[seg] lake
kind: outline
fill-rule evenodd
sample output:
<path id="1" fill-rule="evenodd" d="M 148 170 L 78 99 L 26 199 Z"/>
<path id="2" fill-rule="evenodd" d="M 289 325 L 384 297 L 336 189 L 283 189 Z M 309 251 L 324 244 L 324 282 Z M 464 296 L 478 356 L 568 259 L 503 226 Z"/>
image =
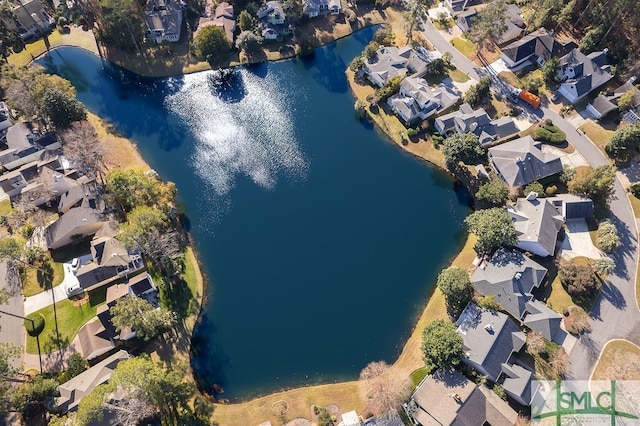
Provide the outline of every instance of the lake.
<path id="1" fill-rule="evenodd" d="M 465 235 L 463 221 L 468 211 L 466 194 L 456 192 L 452 181 L 433 167 L 401 150 L 354 113 L 353 101 L 344 72 L 351 59 L 371 40 L 374 29 L 370 28 L 319 49 L 310 60 L 295 59 L 238 69 L 230 87 L 218 88 L 211 81 L 212 71 L 165 79 L 144 79 L 114 66 L 79 48 L 62 47 L 41 62 L 72 82 L 86 108 L 113 124 L 116 130 L 136 143 L 146 161 L 166 180 L 174 181 L 208 279 L 208 301 L 194 334 L 192 364 L 201 388 L 211 391 L 213 383 L 224 387 L 224 399 L 242 400 L 284 388 L 354 379 L 367 363 L 383 359 L 390 363 L 398 356 L 434 286 L 436 276 L 460 248 Z"/>

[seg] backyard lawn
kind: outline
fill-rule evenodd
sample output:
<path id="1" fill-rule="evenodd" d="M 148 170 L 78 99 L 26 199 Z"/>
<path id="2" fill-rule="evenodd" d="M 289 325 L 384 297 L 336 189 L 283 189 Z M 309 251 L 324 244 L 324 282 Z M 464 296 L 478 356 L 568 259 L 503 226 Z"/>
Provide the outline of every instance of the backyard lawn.
<path id="1" fill-rule="evenodd" d="M 76 301 L 67 299 L 56 303 L 56 308 L 59 336 L 59 342 L 56 334 L 55 319 L 53 306 L 45 307 L 34 314 L 41 314 L 45 320 L 44 328 L 39 337 L 40 343 L 40 348 L 43 353 L 50 353 L 59 349 L 58 346 L 65 347 L 69 345 L 81 327 L 96 315 L 97 307 L 104 303 L 106 299 L 106 287 L 102 287 L 89 293 L 88 300 Z M 36 338 L 27 335 L 27 342 L 26 349 L 27 353 L 38 354 L 38 343 Z"/>
<path id="2" fill-rule="evenodd" d="M 52 286 L 54 287 L 62 283 L 64 276 L 63 264 L 58 262 L 54 262 L 47 258 L 45 265 L 39 267 L 42 269 L 52 271 L 52 276 L 46 275 L 42 272 L 34 268 L 26 268 L 23 274 L 23 293 L 25 297 L 33 296 L 44 291 Z"/>

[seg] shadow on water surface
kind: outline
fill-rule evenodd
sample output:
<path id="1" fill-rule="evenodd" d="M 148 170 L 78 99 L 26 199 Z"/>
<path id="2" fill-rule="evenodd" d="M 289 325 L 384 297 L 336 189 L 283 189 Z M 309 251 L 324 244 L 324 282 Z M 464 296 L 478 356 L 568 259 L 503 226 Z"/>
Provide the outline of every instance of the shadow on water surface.
<path id="1" fill-rule="evenodd" d="M 242 75 L 240 72 L 234 69 L 229 69 L 229 71 L 215 71 L 210 74 L 208 80 L 210 89 L 213 95 L 228 103 L 239 103 L 247 94 Z"/>
<path id="2" fill-rule="evenodd" d="M 306 69 L 313 67 L 312 75 L 315 81 L 332 93 L 346 93 L 349 89 L 348 84 L 344 70 L 346 70 L 347 65 L 341 56 L 336 53 L 336 43 L 317 49 L 313 58 L 307 61 L 303 62 Z"/>
<path id="3" fill-rule="evenodd" d="M 267 76 L 268 72 L 268 64 L 266 63 L 259 63 L 257 64 L 253 64 L 245 65 L 244 68 L 245 69 L 252 74 L 260 78 L 264 78 Z"/>
<path id="4" fill-rule="evenodd" d="M 216 337 L 217 333 L 217 327 L 206 313 L 201 316 L 200 321 L 195 329 L 191 342 L 191 364 L 199 388 L 213 396 L 221 393 L 226 381 L 225 372 L 229 367 L 231 363 L 229 358 L 217 341 Z"/>

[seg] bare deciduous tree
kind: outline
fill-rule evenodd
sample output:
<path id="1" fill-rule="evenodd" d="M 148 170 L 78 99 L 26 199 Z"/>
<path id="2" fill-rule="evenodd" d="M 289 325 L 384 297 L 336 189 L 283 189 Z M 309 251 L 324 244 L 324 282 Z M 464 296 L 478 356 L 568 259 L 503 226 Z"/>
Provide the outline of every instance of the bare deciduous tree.
<path id="1" fill-rule="evenodd" d="M 73 166 L 90 177 L 96 177 L 103 178 L 103 172 L 106 168 L 104 163 L 105 149 L 99 141 L 94 127 L 88 121 L 84 120 L 72 123 L 70 128 L 61 132 L 60 135 L 63 141 L 63 150 L 64 156 L 72 162 Z"/>
<path id="2" fill-rule="evenodd" d="M 564 349 L 561 347 L 552 354 L 550 358 L 550 365 L 559 376 L 563 376 L 567 370 L 570 364 L 570 360 L 569 356 Z"/>
<path id="3" fill-rule="evenodd" d="M 545 351 L 546 347 L 544 338 L 539 332 L 531 330 L 527 335 L 527 347 L 526 351 L 532 355 L 537 355 Z"/>
<path id="4" fill-rule="evenodd" d="M 394 416 L 396 414 L 401 403 L 407 396 L 409 389 L 408 382 L 389 373 L 389 365 L 383 361 L 377 361 L 369 364 L 360 372 L 360 380 L 364 382 L 366 389 L 369 402 L 369 408 L 380 417 L 387 418 Z"/>

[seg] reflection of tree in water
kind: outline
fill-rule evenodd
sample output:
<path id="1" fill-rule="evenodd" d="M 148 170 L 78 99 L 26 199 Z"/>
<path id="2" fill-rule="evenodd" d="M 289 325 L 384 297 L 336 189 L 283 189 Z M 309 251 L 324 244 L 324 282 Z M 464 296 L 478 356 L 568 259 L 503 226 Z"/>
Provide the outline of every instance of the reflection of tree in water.
<path id="1" fill-rule="evenodd" d="M 243 78 L 241 73 L 233 69 L 225 69 L 212 72 L 208 77 L 208 81 L 210 89 L 213 95 L 228 103 L 236 103 L 241 101 L 245 96 L 247 92 L 244 83 Z"/>
<path id="2" fill-rule="evenodd" d="M 203 314 L 200 321 L 195 328 L 191 343 L 192 354 L 191 361 L 191 365 L 199 388 L 215 397 L 223 392 L 223 388 L 226 381 L 225 372 L 230 365 L 230 359 L 216 340 L 217 328 L 207 314 Z"/>

